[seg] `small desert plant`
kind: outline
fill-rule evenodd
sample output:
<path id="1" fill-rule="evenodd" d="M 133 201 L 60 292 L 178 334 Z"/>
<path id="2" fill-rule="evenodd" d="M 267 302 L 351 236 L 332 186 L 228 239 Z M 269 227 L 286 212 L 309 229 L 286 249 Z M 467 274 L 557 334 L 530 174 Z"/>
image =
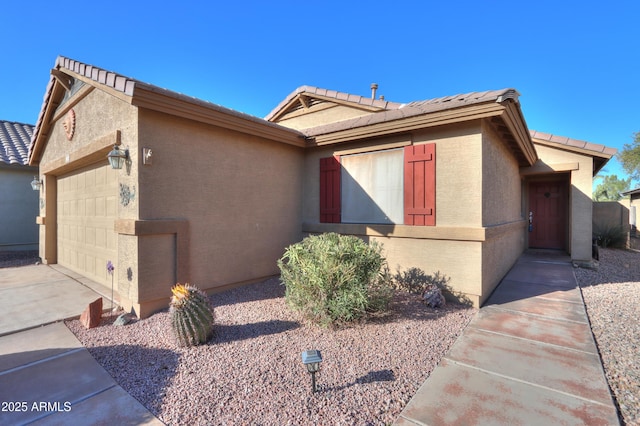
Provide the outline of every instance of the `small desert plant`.
<path id="1" fill-rule="evenodd" d="M 178 283 L 172 289 L 173 296 L 170 305 L 170 315 L 172 328 L 180 346 L 192 346 L 205 343 L 213 336 L 214 313 L 213 309 L 206 294 L 195 286 L 188 284 L 182 284 Z"/>
<path id="2" fill-rule="evenodd" d="M 394 284 L 396 289 L 405 291 L 421 296 L 425 302 L 431 306 L 435 303 L 430 300 L 441 301 L 440 295 L 453 302 L 465 305 L 472 305 L 471 301 L 465 294 L 455 290 L 449 284 L 450 278 L 438 271 L 431 275 L 426 274 L 421 268 L 413 267 L 402 271 L 397 271 L 393 278 Z M 442 305 L 445 302 L 435 304 Z"/>
<path id="3" fill-rule="evenodd" d="M 603 224 L 599 224 L 593 223 L 593 238 L 597 240 L 599 246 L 605 248 L 609 247 L 624 248 L 626 244 L 626 233 L 621 225 Z"/>
<path id="4" fill-rule="evenodd" d="M 281 273 L 281 280 L 286 288 L 286 299 L 289 306 L 313 322 L 326 326 L 349 322 L 363 317 L 367 312 L 382 311 L 387 307 L 392 295 L 392 290 L 389 274 L 385 272 L 386 261 L 382 254 L 382 246 L 374 242 L 368 244 L 356 237 L 330 233 L 308 237 L 296 244 L 289 246 L 278 263 Z"/>
<path id="5" fill-rule="evenodd" d="M 407 269 L 402 272 L 398 270 L 394 278 L 395 285 L 397 289 L 406 291 L 415 294 L 421 295 L 428 289 L 433 286 L 436 286 L 443 290 L 447 288 L 448 286 L 449 279 L 439 272 L 437 272 L 433 275 L 429 275 L 419 268 L 413 267 Z"/>

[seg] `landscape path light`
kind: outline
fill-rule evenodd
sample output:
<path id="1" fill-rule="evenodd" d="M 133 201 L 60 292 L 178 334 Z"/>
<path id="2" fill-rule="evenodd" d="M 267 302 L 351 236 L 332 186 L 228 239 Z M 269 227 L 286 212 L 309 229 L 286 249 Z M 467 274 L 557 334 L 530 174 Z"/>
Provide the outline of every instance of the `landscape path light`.
<path id="1" fill-rule="evenodd" d="M 314 393 L 317 391 L 316 386 L 315 373 L 319 371 L 320 367 L 320 363 L 322 362 L 322 357 L 320 351 L 316 350 L 310 350 L 302 352 L 302 362 L 307 368 L 312 377 L 312 389 Z"/>

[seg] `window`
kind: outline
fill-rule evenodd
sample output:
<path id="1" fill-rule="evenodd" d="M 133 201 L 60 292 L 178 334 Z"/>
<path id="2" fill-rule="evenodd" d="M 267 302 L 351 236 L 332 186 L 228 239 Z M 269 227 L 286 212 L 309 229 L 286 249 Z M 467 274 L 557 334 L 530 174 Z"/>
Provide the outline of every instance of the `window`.
<path id="1" fill-rule="evenodd" d="M 386 224 L 403 223 L 403 149 L 394 149 L 379 152 L 347 155 L 341 157 L 341 187 L 342 223 L 367 223 Z"/>
<path id="2" fill-rule="evenodd" d="M 400 224 L 424 226 L 435 226 L 435 144 L 420 144 L 397 149 L 324 158 L 320 159 L 320 221 L 324 223 L 357 223 Z"/>

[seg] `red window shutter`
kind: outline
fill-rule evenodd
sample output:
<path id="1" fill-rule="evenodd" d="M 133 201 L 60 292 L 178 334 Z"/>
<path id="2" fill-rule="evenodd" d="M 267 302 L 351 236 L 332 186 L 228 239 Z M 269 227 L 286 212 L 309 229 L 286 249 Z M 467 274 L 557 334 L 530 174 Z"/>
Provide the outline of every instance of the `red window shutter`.
<path id="1" fill-rule="evenodd" d="M 339 156 L 320 158 L 320 223 L 340 223 L 341 221 L 341 168 Z"/>
<path id="2" fill-rule="evenodd" d="M 435 226 L 435 144 L 421 144 L 404 147 L 404 221 L 406 225 Z"/>

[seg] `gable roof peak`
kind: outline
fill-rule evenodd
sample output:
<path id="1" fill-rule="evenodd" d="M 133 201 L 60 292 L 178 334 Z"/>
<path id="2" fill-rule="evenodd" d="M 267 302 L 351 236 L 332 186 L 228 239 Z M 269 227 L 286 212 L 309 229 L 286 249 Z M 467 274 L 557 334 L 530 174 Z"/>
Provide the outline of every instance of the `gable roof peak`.
<path id="1" fill-rule="evenodd" d="M 381 99 L 376 99 L 334 90 L 316 87 L 314 86 L 304 85 L 297 88 L 282 100 L 270 113 L 265 116 L 265 120 L 274 121 L 291 110 L 296 108 L 296 105 L 301 102 L 304 104 L 306 99 L 314 99 L 345 104 L 350 104 L 356 107 L 368 109 L 374 111 L 381 111 L 401 108 L 402 104 Z"/>

